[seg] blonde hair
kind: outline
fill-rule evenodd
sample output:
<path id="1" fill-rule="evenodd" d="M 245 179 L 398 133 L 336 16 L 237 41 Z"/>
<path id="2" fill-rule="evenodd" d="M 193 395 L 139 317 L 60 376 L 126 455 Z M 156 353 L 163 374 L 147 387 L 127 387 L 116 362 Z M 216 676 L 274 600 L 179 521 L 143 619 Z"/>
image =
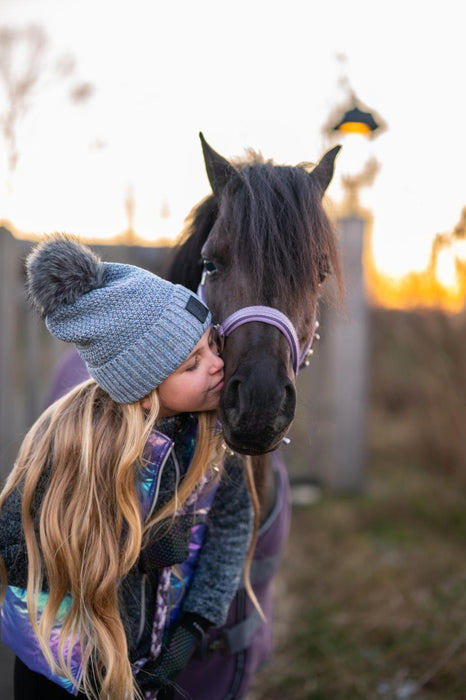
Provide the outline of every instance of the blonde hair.
<path id="1" fill-rule="evenodd" d="M 156 389 L 151 394 L 151 409 L 146 413 L 139 402 L 118 405 L 92 380 L 88 380 L 51 405 L 39 418 L 25 437 L 13 469 L 0 496 L 0 509 L 14 489 L 22 487 L 22 520 L 28 556 L 27 596 L 29 616 L 47 662 L 54 671 L 74 682 L 71 671 L 71 640 L 79 639 L 82 653 L 82 675 L 80 687 L 89 697 L 116 700 L 127 700 L 141 696 L 134 681 L 129 659 L 125 632 L 119 610 L 118 584 L 137 561 L 144 540 L 158 523 L 168 517 L 174 517 L 214 460 L 219 461 L 219 441 L 215 413 L 200 413 L 195 452 L 189 469 L 179 488 L 168 503 L 154 513 L 148 522 L 142 523 L 135 476 L 137 466 L 144 466 L 144 448 L 159 412 L 159 403 Z M 71 604 L 60 631 L 57 661 L 50 650 L 50 636 L 60 605 L 67 594 L 71 595 Z M 38 623 L 38 600 L 45 578 L 50 592 L 45 607 Z M 0 578 L 3 599 L 7 584 L 5 568 L 1 561 Z M 37 496 L 39 481 L 44 494 L 39 504 Z"/>

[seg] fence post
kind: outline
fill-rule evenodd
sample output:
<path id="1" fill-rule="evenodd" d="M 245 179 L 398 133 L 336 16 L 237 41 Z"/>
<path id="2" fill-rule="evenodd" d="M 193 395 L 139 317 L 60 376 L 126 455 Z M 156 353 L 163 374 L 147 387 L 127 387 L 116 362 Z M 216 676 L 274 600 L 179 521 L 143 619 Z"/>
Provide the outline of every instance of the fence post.
<path id="1" fill-rule="evenodd" d="M 337 224 L 346 296 L 344 308 L 340 309 L 333 304 L 332 280 L 326 282 L 324 295 L 319 312 L 321 340 L 317 343 L 309 368 L 298 375 L 298 398 L 297 415 L 291 433 L 291 445 L 283 451 L 292 465 L 291 478 L 294 484 L 316 482 L 335 492 L 359 492 L 364 488 L 366 465 L 366 439 L 368 364 L 368 308 L 364 284 L 362 263 L 365 223 L 363 219 L 353 215 L 338 220 Z"/>
<path id="2" fill-rule="evenodd" d="M 16 297 L 17 289 L 16 271 L 17 267 L 16 242 L 10 232 L 5 227 L 0 227 L 0 478 L 2 483 L 12 466 L 16 450 L 15 437 L 12 430 L 12 414 L 15 410 L 14 393 L 14 365 L 16 329 L 15 324 L 17 301 Z"/>
<path id="3" fill-rule="evenodd" d="M 365 484 L 367 448 L 366 439 L 368 396 L 368 348 L 369 328 L 368 307 L 362 266 L 365 223 L 362 218 L 354 215 L 338 220 L 339 241 L 342 258 L 346 298 L 345 313 L 334 314 L 335 404 L 335 429 L 334 460 L 329 475 L 329 486 L 336 491 L 358 492 L 362 490 Z"/>

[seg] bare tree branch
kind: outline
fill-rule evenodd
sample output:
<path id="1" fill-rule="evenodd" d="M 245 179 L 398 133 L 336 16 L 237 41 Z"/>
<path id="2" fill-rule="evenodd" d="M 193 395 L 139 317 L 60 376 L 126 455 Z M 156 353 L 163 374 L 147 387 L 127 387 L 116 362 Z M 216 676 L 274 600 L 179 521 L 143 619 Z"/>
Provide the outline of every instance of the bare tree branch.
<path id="1" fill-rule="evenodd" d="M 6 108 L 0 115 L 0 127 L 7 145 L 8 153 L 8 166 L 11 173 L 15 170 L 19 157 L 19 152 L 17 144 L 17 130 L 18 124 L 30 108 L 32 95 L 41 75 L 44 54 L 47 44 L 47 38 L 43 28 L 37 25 L 33 25 L 23 29 L 0 28 L 0 81 L 2 82 L 6 98 Z"/>

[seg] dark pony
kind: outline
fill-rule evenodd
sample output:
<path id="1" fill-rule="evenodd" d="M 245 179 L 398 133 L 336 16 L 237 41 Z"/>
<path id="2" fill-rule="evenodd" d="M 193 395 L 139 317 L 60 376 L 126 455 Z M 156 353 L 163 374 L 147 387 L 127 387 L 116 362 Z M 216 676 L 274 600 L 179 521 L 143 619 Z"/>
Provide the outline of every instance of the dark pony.
<path id="1" fill-rule="evenodd" d="M 305 347 L 314 327 L 321 284 L 332 271 L 341 290 L 341 273 L 334 230 L 322 206 L 322 198 L 331 180 L 338 146 L 329 151 L 313 169 L 308 163 L 295 166 L 278 166 L 253 153 L 245 160 L 230 163 L 211 148 L 201 135 L 206 168 L 213 192 L 191 212 L 178 249 L 169 272 L 170 279 L 197 290 L 204 266 L 207 274 L 205 292 L 215 323 L 221 322 L 235 310 L 250 305 L 266 305 L 282 311 L 294 325 L 301 347 Z M 295 381 L 289 346 L 281 331 L 257 321 L 240 327 L 227 338 L 223 353 L 225 364 L 225 387 L 221 401 L 221 418 L 227 443 L 236 452 L 259 456 L 277 448 L 293 420 L 296 402 Z"/>

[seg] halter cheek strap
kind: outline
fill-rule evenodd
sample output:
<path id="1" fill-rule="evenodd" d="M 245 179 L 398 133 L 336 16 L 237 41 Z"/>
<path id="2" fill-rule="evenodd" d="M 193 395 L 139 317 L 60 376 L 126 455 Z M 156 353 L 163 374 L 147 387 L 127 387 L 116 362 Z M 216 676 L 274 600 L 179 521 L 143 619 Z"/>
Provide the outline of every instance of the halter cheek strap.
<path id="1" fill-rule="evenodd" d="M 312 344 L 315 338 L 318 339 L 317 329 L 319 325 L 318 321 L 315 322 L 311 336 L 302 353 L 300 355 L 300 347 L 295 328 L 287 316 L 277 309 L 268 306 L 258 305 L 241 308 L 234 312 L 224 321 L 214 327 L 222 343 L 234 330 L 245 323 L 254 322 L 262 322 L 273 326 L 279 329 L 283 334 L 287 340 L 290 347 L 293 367 L 296 375 L 301 367 L 308 365 L 310 357 L 313 353 Z M 198 295 L 205 303 L 205 276 L 204 274 L 198 289 Z"/>

